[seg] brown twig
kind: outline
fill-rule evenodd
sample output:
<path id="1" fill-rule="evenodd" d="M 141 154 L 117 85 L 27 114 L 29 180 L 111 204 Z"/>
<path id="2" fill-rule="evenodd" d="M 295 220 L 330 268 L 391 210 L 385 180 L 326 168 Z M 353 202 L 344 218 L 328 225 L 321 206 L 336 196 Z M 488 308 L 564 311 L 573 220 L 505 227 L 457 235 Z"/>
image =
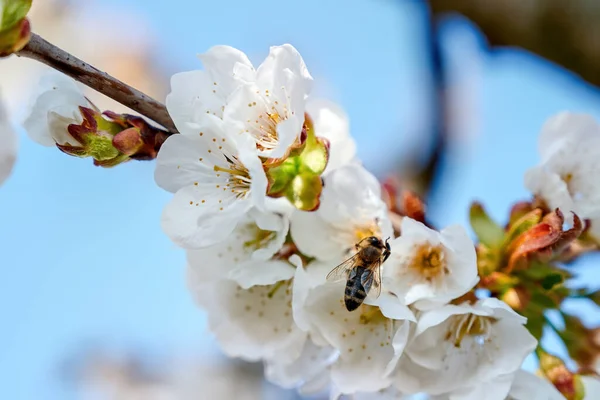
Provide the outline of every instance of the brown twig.
<path id="1" fill-rule="evenodd" d="M 16 55 L 33 59 L 43 63 L 67 75 L 101 93 L 113 99 L 161 125 L 173 133 L 178 133 L 176 128 L 164 105 L 138 90 L 103 72 L 50 43 L 32 32 L 30 42 Z"/>
<path id="2" fill-rule="evenodd" d="M 573 0 L 569 1 L 559 0 L 504 0 L 500 1 L 480 0 L 429 0 L 433 14 L 437 16 L 452 13 L 461 14 L 471 20 L 479 27 L 486 37 L 491 49 L 495 49 L 509 46 L 522 48 L 564 67 L 593 85 L 600 86 L 600 48 L 598 39 L 600 34 L 600 2 L 587 0 Z"/>

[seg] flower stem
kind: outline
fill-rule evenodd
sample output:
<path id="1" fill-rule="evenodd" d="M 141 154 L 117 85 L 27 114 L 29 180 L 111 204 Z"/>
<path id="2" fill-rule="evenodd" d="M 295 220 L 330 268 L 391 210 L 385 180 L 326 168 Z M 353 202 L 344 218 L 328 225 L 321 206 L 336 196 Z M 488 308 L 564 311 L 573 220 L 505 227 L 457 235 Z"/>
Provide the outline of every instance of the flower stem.
<path id="1" fill-rule="evenodd" d="M 17 53 L 18 56 L 30 58 L 45 64 L 63 73 L 126 106 L 163 126 L 172 133 L 178 132 L 164 105 L 138 90 L 103 72 L 50 43 L 35 33 L 32 33 L 29 43 Z"/>

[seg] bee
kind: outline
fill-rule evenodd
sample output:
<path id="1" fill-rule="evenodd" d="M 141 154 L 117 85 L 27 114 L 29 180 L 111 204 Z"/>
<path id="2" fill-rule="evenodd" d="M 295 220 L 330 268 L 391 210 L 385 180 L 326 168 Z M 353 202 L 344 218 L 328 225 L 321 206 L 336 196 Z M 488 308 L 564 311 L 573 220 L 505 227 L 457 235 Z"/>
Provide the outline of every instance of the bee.
<path id="1" fill-rule="evenodd" d="M 355 245 L 357 252 L 351 257 L 336 267 L 327 275 L 326 279 L 331 282 L 338 281 L 345 278 L 346 282 L 344 297 L 345 305 L 348 311 L 352 311 L 358 308 L 363 302 L 372 287 L 376 290 L 376 298 L 381 293 L 381 266 L 391 254 L 391 249 L 387 238 L 384 244 L 382 239 L 374 236 L 370 236 L 362 240 Z"/>

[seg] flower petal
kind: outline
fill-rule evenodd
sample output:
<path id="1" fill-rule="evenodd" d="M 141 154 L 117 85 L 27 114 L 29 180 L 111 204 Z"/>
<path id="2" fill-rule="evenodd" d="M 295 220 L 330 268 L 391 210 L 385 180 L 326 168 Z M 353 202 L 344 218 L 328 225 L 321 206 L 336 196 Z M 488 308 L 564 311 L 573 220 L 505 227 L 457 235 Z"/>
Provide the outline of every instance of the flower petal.
<path id="1" fill-rule="evenodd" d="M 299 358 L 291 362 L 283 362 L 281 358 L 276 357 L 265 361 L 265 375 L 267 379 L 281 387 L 288 388 L 299 388 L 303 393 L 320 391 L 325 388 L 329 381 L 329 375 L 327 368 L 334 362 L 337 357 L 337 351 L 330 347 L 323 347 L 315 345 L 309 338 L 305 343 L 301 354 Z M 319 379 L 321 376 L 325 376 L 323 380 Z"/>
<path id="2" fill-rule="evenodd" d="M 38 93 L 35 94 L 35 99 L 23 124 L 31 139 L 45 146 L 52 146 L 56 144 L 61 144 L 79 145 L 77 141 L 66 132 L 66 127 L 70 124 L 79 124 L 83 121 L 78 106 L 91 107 L 89 103 L 74 80 L 61 73 L 53 71 L 41 77 Z"/>
<path id="3" fill-rule="evenodd" d="M 518 400 L 564 400 L 564 398 L 556 388 L 547 380 L 539 377 L 529 372 L 520 369 L 516 374 L 511 388 L 509 394 L 511 399 Z M 599 391 L 595 393 L 600 393 Z"/>
<path id="4" fill-rule="evenodd" d="M 315 132 L 317 136 L 326 138 L 330 144 L 330 150 L 328 164 L 325 173 L 326 173 L 349 163 L 356 158 L 356 144 L 350 134 L 348 117 L 341 107 L 334 103 L 326 100 L 312 100 L 307 103 L 306 108 L 307 113 L 311 116 Z"/>
<path id="5" fill-rule="evenodd" d="M 192 71 L 175 74 L 171 80 L 171 91 L 167 97 L 166 102 L 167 108 L 178 129 L 184 134 L 194 134 L 194 125 L 203 123 L 206 118 L 214 117 L 221 118 L 226 104 L 232 93 L 243 83 L 235 78 L 235 72 L 245 70 L 252 71 L 253 67 L 245 54 L 238 50 L 228 46 L 214 46 L 205 53 L 199 56 L 205 67 L 203 71 Z"/>
<path id="6" fill-rule="evenodd" d="M 224 352 L 231 357 L 238 357 L 251 361 L 263 358 L 273 358 L 277 357 L 283 360 L 293 360 L 299 357 L 306 339 L 306 334 L 298 329 L 294 323 L 292 316 L 291 301 L 291 281 L 279 286 L 255 286 L 247 290 L 243 290 L 234 282 L 226 280 L 211 285 L 211 290 L 195 293 L 197 297 L 209 296 L 211 301 L 202 303 L 207 309 L 210 330 L 214 333 Z"/>
<path id="7" fill-rule="evenodd" d="M 178 245 L 185 248 L 200 248 L 212 245 L 224 240 L 234 230 L 242 216 L 250 209 L 251 205 L 248 201 L 229 202 L 222 207 L 219 199 L 213 196 L 208 192 L 196 186 L 188 186 L 179 190 L 165 208 L 162 215 L 161 226 L 165 233 Z"/>
<path id="8" fill-rule="evenodd" d="M 256 285 L 271 285 L 281 281 L 287 280 L 293 277 L 296 269 L 286 261 L 277 260 L 271 261 L 250 261 L 245 263 L 241 263 L 229 273 L 228 278 L 238 283 L 244 290 Z"/>

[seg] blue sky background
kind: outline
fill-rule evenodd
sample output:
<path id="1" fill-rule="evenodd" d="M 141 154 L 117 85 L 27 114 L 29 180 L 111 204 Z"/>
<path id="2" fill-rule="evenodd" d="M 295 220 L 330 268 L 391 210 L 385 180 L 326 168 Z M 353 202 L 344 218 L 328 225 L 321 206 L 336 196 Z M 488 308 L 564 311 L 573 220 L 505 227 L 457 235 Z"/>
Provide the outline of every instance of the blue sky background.
<path id="1" fill-rule="evenodd" d="M 152 163 L 130 163 L 114 169 L 95 168 L 89 160 L 72 159 L 55 150 L 35 145 L 22 134 L 19 158 L 13 176 L 0 190 L 0 317 L 0 379 L 3 399 L 72 399 L 59 378 L 62 361 L 85 345 L 99 343 L 115 347 L 141 349 L 152 355 L 200 355 L 215 351 L 200 311 L 195 308 L 184 286 L 184 255 L 160 232 L 159 214 L 170 196 L 154 185 Z M 218 43 L 242 48 L 257 64 L 268 52 L 268 46 L 289 42 L 298 47 L 316 81 L 317 94 L 339 102 L 350 115 L 351 128 L 366 166 L 381 176 L 402 157 L 427 145 L 418 141 L 428 122 L 426 68 L 422 42 L 423 14 L 418 3 L 383 0 L 347 0 L 341 8 L 337 0 L 308 0 L 301 2 L 238 1 L 224 2 L 107 0 L 95 3 L 102 8 L 125 8 L 148 21 L 159 57 L 154 61 L 173 73 L 200 67 L 195 55 Z M 522 184 L 523 171 L 537 162 L 536 141 L 539 130 L 546 118 L 564 109 L 588 112 L 600 118 L 599 94 L 555 67 L 529 55 L 511 50 L 492 57 L 480 53 L 482 40 L 468 24 L 454 20 L 444 25 L 446 51 L 457 88 L 463 85 L 471 101 L 460 113 L 475 124 L 462 126 L 472 139 L 458 141 L 450 154 L 442 182 L 430 204 L 431 217 L 438 226 L 466 222 L 468 206 L 474 198 L 483 202 L 495 218 L 503 221 L 512 203 L 528 196 Z M 590 257 L 582 269 L 587 280 L 599 278 L 593 269 L 598 257 Z M 595 323 L 599 314 L 588 312 L 585 319 Z"/>

